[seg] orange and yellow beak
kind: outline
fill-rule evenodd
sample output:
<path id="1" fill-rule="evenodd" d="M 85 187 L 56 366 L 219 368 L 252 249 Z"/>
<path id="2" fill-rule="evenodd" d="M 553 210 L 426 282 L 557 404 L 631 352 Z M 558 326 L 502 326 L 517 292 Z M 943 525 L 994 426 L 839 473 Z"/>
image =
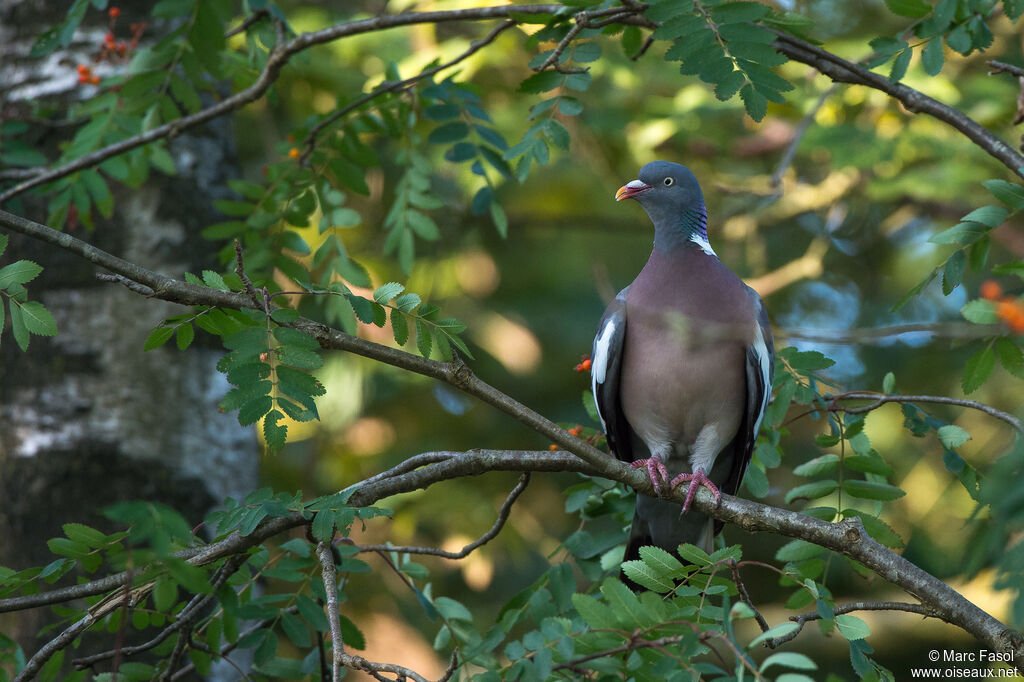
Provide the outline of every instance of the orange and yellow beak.
<path id="1" fill-rule="evenodd" d="M 639 180 L 634 180 L 619 188 L 615 195 L 616 201 L 621 201 L 625 199 L 633 198 L 642 193 L 650 189 L 650 186 Z"/>

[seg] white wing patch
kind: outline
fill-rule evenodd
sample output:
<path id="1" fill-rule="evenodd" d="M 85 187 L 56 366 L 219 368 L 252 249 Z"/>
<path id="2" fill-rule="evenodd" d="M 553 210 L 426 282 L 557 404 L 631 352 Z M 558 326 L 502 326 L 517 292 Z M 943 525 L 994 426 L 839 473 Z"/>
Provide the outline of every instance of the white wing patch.
<path id="1" fill-rule="evenodd" d="M 602 328 L 595 342 L 591 368 L 592 390 L 596 403 L 600 405 L 597 393 L 599 385 L 605 381 L 610 360 L 609 354 L 611 342 L 616 330 L 616 324 L 614 316 L 610 316 Z M 607 425 L 603 416 L 598 409 L 603 428 L 607 431 Z"/>
<path id="2" fill-rule="evenodd" d="M 753 437 L 756 438 L 758 434 L 771 397 L 773 369 L 761 325 L 755 323 L 755 333 L 754 348 L 763 383 L 763 394 L 761 400 L 761 405 L 754 424 Z"/>
<path id="3" fill-rule="evenodd" d="M 708 240 L 705 238 L 697 234 L 690 235 L 690 241 L 698 245 L 706 254 L 717 257 L 716 253 L 712 248 Z"/>

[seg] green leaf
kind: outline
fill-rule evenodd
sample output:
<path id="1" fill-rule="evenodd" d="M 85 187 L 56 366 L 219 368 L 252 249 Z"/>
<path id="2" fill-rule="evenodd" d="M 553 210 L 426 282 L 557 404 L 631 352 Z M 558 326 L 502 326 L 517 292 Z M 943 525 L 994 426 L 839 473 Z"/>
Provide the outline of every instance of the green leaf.
<path id="1" fill-rule="evenodd" d="M 1002 224 L 1005 220 L 1008 214 L 1008 210 L 1002 207 L 989 205 L 977 208 L 961 218 L 961 222 L 970 222 L 979 223 L 993 228 Z"/>
<path id="2" fill-rule="evenodd" d="M 265 395 L 255 397 L 244 404 L 239 408 L 238 419 L 240 425 L 245 426 L 254 424 L 271 410 L 273 406 L 273 399 L 269 396 Z"/>
<path id="3" fill-rule="evenodd" d="M 795 652 L 779 652 L 769 656 L 763 661 L 759 667 L 759 671 L 762 673 L 769 668 L 776 665 L 803 670 L 817 670 L 817 664 L 807 656 L 801 653 Z"/>
<path id="4" fill-rule="evenodd" d="M 836 469 L 839 461 L 838 455 L 830 453 L 815 458 L 794 468 L 793 473 L 798 476 L 809 477 L 816 476 Z"/>
<path id="5" fill-rule="evenodd" d="M 885 0 L 885 4 L 892 12 L 901 16 L 916 18 L 926 16 L 932 11 L 932 7 L 928 3 L 923 0 Z"/>
<path id="6" fill-rule="evenodd" d="M 456 121 L 441 125 L 433 130 L 428 137 L 429 142 L 435 144 L 444 144 L 456 142 L 463 139 L 469 135 L 469 128 L 467 124 L 461 121 Z"/>
<path id="7" fill-rule="evenodd" d="M 194 329 L 191 323 L 183 323 L 176 328 L 176 344 L 179 350 L 185 351 L 191 344 L 194 339 L 195 333 Z"/>
<path id="8" fill-rule="evenodd" d="M 174 335 L 175 331 L 174 327 L 158 327 L 150 333 L 145 342 L 144 347 L 144 351 L 152 350 L 163 345 Z"/>
<path id="9" fill-rule="evenodd" d="M 838 482 L 834 480 L 823 480 L 809 483 L 795 487 L 788 492 L 785 497 L 785 502 L 788 504 L 798 499 L 803 499 L 812 500 L 826 496 L 834 492 L 838 489 Z"/>
<path id="10" fill-rule="evenodd" d="M 520 85 L 519 90 L 525 93 L 537 94 L 551 90 L 561 85 L 565 77 L 560 72 L 548 70 L 536 73 L 525 79 Z"/>
<path id="11" fill-rule="evenodd" d="M 837 615 L 835 621 L 839 631 L 847 640 L 855 640 L 864 639 L 870 635 L 870 629 L 864 621 L 857 617 L 850 614 Z"/>
<path id="12" fill-rule="evenodd" d="M 27 301 L 20 306 L 23 324 L 29 333 L 42 336 L 52 336 L 58 334 L 58 329 L 53 317 L 43 304 L 37 301 Z"/>
<path id="13" fill-rule="evenodd" d="M 857 480 L 844 480 L 842 486 L 843 491 L 847 494 L 857 498 L 887 501 L 897 499 L 906 495 L 905 491 L 895 486 L 885 483 L 875 481 Z"/>
<path id="14" fill-rule="evenodd" d="M 472 623 L 473 617 L 470 611 L 461 603 L 448 597 L 441 596 L 435 598 L 433 602 L 434 606 L 442 616 L 449 620 L 460 620 Z"/>
<path id="15" fill-rule="evenodd" d="M 20 260 L 9 264 L 0 269 L 0 289 L 5 289 L 12 284 L 24 284 L 29 282 L 34 279 L 41 273 L 43 268 L 39 265 L 31 261 L 25 260 Z"/>
<path id="16" fill-rule="evenodd" d="M 725 2 L 715 7 L 711 7 L 711 18 L 718 23 L 725 24 L 757 21 L 767 15 L 771 11 L 768 6 L 758 2 L 748 1 Z"/>
<path id="17" fill-rule="evenodd" d="M 967 263 L 967 258 L 963 248 L 953 253 L 948 259 L 943 269 L 942 288 L 943 294 L 948 296 L 955 288 L 961 284 L 963 275 L 966 269 Z"/>
<path id="18" fill-rule="evenodd" d="M 663 594 L 667 593 L 673 590 L 675 586 L 673 581 L 652 568 L 644 562 L 635 560 L 622 562 L 622 570 L 626 577 L 638 584 L 656 593 Z"/>
<path id="19" fill-rule="evenodd" d="M 978 299 L 969 302 L 962 307 L 960 312 L 963 317 L 969 321 L 978 324 L 993 324 L 998 323 L 999 319 L 996 309 L 992 302 L 982 299 Z"/>
<path id="20" fill-rule="evenodd" d="M 571 598 L 574 606 L 584 621 L 593 629 L 606 629 L 616 626 L 618 622 L 615 614 L 609 606 L 590 595 L 579 593 L 574 593 Z"/>
<path id="21" fill-rule="evenodd" d="M 678 548 L 678 552 L 683 559 L 696 566 L 706 566 L 713 563 L 709 555 L 703 549 L 687 543 L 688 544 L 681 544 Z"/>
<path id="22" fill-rule="evenodd" d="M 751 650 L 758 645 L 765 641 L 788 635 L 800 627 L 796 623 L 792 622 L 784 622 L 767 630 L 756 637 L 746 646 Z"/>
<path id="23" fill-rule="evenodd" d="M 995 359 L 995 353 L 990 345 L 977 352 L 969 358 L 965 366 L 961 385 L 965 394 L 969 394 L 976 390 L 985 382 L 994 367 Z"/>
<path id="24" fill-rule="evenodd" d="M 425 358 L 429 358 L 433 343 L 430 329 L 426 323 L 420 319 L 416 319 L 416 339 L 417 347 L 421 355 Z"/>
<path id="25" fill-rule="evenodd" d="M 740 96 L 744 104 L 747 114 L 754 120 L 759 122 L 763 119 L 767 112 L 767 101 L 764 96 L 755 90 L 751 84 L 746 84 L 740 90 Z"/>
<path id="26" fill-rule="evenodd" d="M 996 341 L 995 349 L 1000 362 L 1008 372 L 1019 378 L 1024 378 L 1024 351 L 1012 341 L 1008 338 L 1003 337 Z M 2 313 L 2 307 L 0 307 L 0 313 Z M 2 320 L 0 320 L 0 326 L 2 326 Z"/>
<path id="27" fill-rule="evenodd" d="M 279 410 L 271 410 L 264 419 L 263 426 L 263 433 L 269 449 L 275 452 L 280 451 L 284 446 L 287 439 L 287 425 L 278 423 L 285 416 Z"/>
<path id="28" fill-rule="evenodd" d="M 1024 209 L 1024 187 L 1017 183 L 1013 183 L 997 179 L 982 181 L 982 185 L 992 193 L 994 197 L 1008 206 L 1015 211 Z"/>
<path id="29" fill-rule="evenodd" d="M 373 298 L 382 305 L 386 304 L 394 298 L 400 295 L 404 290 L 404 286 L 396 282 L 389 282 L 376 289 L 373 293 Z"/>
<path id="30" fill-rule="evenodd" d="M 775 559 L 779 561 L 788 562 L 802 561 L 819 555 L 826 550 L 819 546 L 804 540 L 792 540 L 781 547 L 775 554 Z"/>
<path id="31" fill-rule="evenodd" d="M 944 62 L 943 44 L 940 37 L 934 37 L 922 51 L 922 61 L 923 67 L 926 73 L 931 76 L 937 76 L 942 70 Z M 997 194 L 996 197 L 1002 200 Z"/>
<path id="32" fill-rule="evenodd" d="M 959 426 L 950 424 L 940 427 L 937 431 L 937 435 L 941 442 L 946 448 L 953 449 L 957 448 L 963 445 L 972 438 L 966 430 Z"/>

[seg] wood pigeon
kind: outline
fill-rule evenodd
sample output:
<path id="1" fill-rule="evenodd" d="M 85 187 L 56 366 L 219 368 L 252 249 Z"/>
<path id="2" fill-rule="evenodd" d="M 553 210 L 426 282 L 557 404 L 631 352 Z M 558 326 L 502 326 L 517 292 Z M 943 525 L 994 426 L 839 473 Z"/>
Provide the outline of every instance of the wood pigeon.
<path id="1" fill-rule="evenodd" d="M 681 543 L 692 543 L 709 552 L 721 525 L 703 514 L 687 511 L 700 485 L 707 487 L 718 500 L 721 491 L 734 495 L 742 480 L 769 400 L 774 362 L 773 341 L 763 300 L 720 261 L 708 242 L 706 209 L 696 176 L 683 165 L 657 160 L 642 167 L 639 177 L 619 189 L 615 200 L 636 199 L 655 225 L 653 252 L 641 272 L 609 305 L 599 325 L 592 352 L 592 389 L 611 451 L 621 460 L 646 469 L 659 498 L 638 494 L 626 559 L 637 558 L 639 546 L 654 544 L 674 554 Z M 681 513 L 678 505 L 660 497 L 683 483 L 690 484 Z"/>

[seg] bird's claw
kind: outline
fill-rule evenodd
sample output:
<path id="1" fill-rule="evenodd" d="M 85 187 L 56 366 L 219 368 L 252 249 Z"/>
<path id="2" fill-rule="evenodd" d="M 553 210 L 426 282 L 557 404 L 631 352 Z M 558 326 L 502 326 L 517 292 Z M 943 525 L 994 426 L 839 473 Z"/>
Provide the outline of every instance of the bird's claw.
<path id="1" fill-rule="evenodd" d="M 683 513 L 688 510 L 694 498 L 699 487 L 702 485 L 708 489 L 714 497 L 717 503 L 720 499 L 721 494 L 716 485 L 708 478 L 702 469 L 698 469 L 693 473 L 683 473 L 674 478 L 670 483 L 670 490 L 675 490 L 676 487 L 685 482 L 690 483 L 682 509 Z"/>
<path id="2" fill-rule="evenodd" d="M 669 475 L 663 459 L 658 455 L 652 455 L 650 458 L 632 461 L 631 466 L 634 468 L 646 467 L 649 477 L 658 497 L 662 499 L 661 481 L 668 482 Z"/>

